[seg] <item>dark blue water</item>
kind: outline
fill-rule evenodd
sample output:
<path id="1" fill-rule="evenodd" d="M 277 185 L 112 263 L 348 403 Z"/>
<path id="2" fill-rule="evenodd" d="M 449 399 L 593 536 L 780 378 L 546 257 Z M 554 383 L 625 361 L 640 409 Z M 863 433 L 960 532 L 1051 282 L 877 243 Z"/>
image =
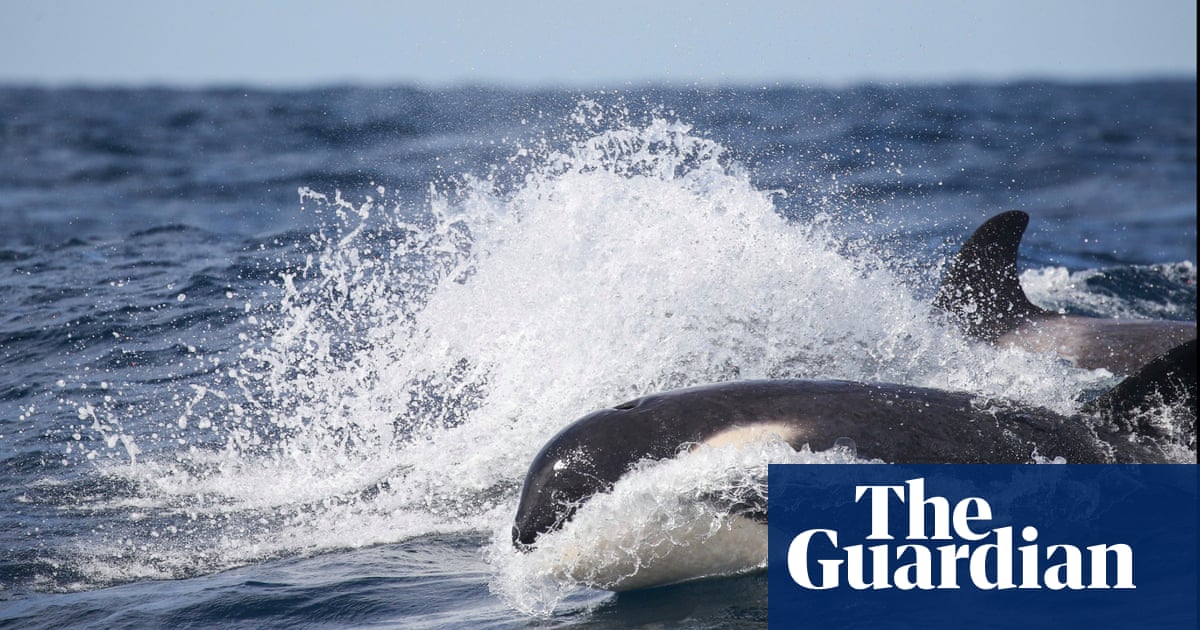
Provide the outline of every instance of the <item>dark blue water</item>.
<path id="1" fill-rule="evenodd" d="M 893 87 L 598 91 L 594 92 L 335 88 L 292 92 L 0 88 L 0 627 L 558 626 L 620 627 L 766 625 L 766 580 L 757 575 L 619 596 L 557 584 L 548 595 L 521 581 L 503 542 L 524 468 L 543 441 L 578 415 L 644 391 L 729 378 L 784 376 L 882 380 L 965 390 L 1068 410 L 1114 380 L 1043 357 L 976 347 L 925 312 L 946 259 L 977 224 L 996 212 L 1017 207 L 1033 215 L 1022 250 L 1023 280 L 1034 301 L 1091 316 L 1196 319 L 1196 83 L 1183 81 L 1074 85 L 1043 83 Z"/>

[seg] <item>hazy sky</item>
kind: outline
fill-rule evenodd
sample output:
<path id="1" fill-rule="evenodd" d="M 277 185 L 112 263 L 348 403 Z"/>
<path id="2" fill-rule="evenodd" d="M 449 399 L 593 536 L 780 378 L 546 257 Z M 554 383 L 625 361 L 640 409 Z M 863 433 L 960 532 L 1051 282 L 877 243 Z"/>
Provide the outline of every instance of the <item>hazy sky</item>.
<path id="1" fill-rule="evenodd" d="M 233 83 L 277 87 L 343 82 L 381 83 L 612 86 L 650 82 L 756 85 L 780 83 L 837 84 L 865 81 L 887 82 L 1030 78 L 1088 79 L 1170 75 L 1196 77 L 1196 2 L 1192 0 L 821 0 L 656 2 L 652 0 L 518 1 L 246 0 L 0 0 L 0 82 L 205 85 Z"/>

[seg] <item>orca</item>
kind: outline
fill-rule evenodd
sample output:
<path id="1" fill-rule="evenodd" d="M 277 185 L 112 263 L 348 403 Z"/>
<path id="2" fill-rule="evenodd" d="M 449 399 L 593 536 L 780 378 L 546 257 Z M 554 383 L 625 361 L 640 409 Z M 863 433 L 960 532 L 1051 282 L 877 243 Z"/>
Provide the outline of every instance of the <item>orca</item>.
<path id="1" fill-rule="evenodd" d="M 1092 369 L 1103 368 L 1116 375 L 1128 375 L 1158 355 L 1196 336 L 1196 322 L 1099 318 L 1061 314 L 1038 307 L 1029 300 L 1021 287 L 1017 271 L 1018 249 L 1030 216 L 1022 211 L 1009 211 L 994 216 L 980 226 L 964 244 L 947 270 L 933 304 L 950 315 L 951 319 L 969 336 L 1005 347 L 1016 346 L 1032 352 L 1054 352 L 1081 368 Z"/>
<path id="2" fill-rule="evenodd" d="M 536 550 L 542 537 L 565 527 L 590 498 L 609 491 L 630 471 L 680 456 L 701 445 L 717 447 L 781 438 L 794 450 L 822 451 L 852 442 L 858 458 L 896 463 L 1029 463 L 1063 458 L 1070 463 L 1151 463 L 1177 461 L 1154 410 L 1170 409 L 1194 450 L 1196 407 L 1196 343 L 1194 339 L 1161 356 L 1070 417 L 1039 407 L 982 399 L 968 393 L 902 385 L 830 380 L 754 380 L 727 382 L 653 394 L 588 414 L 561 430 L 535 456 L 524 479 L 512 530 L 513 546 L 522 553 Z M 717 539 L 705 539 L 709 549 L 655 550 L 650 559 L 635 557 L 620 566 L 582 572 L 592 586 L 616 591 L 650 587 L 760 568 L 765 559 L 766 502 L 752 500 L 728 506 L 731 522 Z M 578 558 L 578 548 L 566 554 Z"/>

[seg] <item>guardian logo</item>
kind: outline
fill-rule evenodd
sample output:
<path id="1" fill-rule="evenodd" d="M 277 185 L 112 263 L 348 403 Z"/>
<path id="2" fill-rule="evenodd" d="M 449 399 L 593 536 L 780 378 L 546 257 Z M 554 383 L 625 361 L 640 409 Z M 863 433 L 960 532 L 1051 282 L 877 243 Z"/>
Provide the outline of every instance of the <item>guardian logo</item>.
<path id="1" fill-rule="evenodd" d="M 1081 465 L 1002 466 L 774 465 L 769 468 L 769 606 L 771 627 L 910 627 L 953 626 L 1025 628 L 1091 625 L 1098 627 L 1196 627 L 1197 547 L 1197 466 L 1178 465 L 1085 466 Z"/>
<path id="2" fill-rule="evenodd" d="M 980 589 L 1009 589 L 1019 587 L 1013 576 L 1019 575 L 1021 589 L 1103 588 L 1133 588 L 1133 553 L 1128 544 L 1088 545 L 1086 554 L 1070 543 L 1051 545 L 1042 550 L 1038 544 L 1021 545 L 1014 550 L 1013 525 L 984 530 L 979 528 L 992 520 L 991 505 L 983 497 L 968 497 L 951 506 L 946 497 L 925 497 L 925 479 L 916 478 L 899 485 L 867 485 L 854 487 L 855 503 L 869 498 L 870 533 L 865 538 L 871 541 L 894 541 L 888 525 L 892 496 L 906 509 L 908 524 L 904 544 L 854 544 L 838 549 L 838 531 L 829 529 L 809 529 L 796 536 L 787 549 L 787 568 L 793 580 L 803 588 L 818 590 L 838 588 L 844 568 L 846 582 L 852 589 L 958 589 L 960 572 Z M 1035 526 L 1024 526 L 1020 535 L 1023 542 L 1032 543 L 1039 537 Z M 819 580 L 815 583 L 808 569 L 811 557 L 821 566 Z M 1109 583 L 1108 566 L 1110 556 L 1115 562 L 1116 585 Z M 1090 564 L 1090 582 L 1083 584 L 1084 564 Z M 1061 560 L 1042 570 L 1043 556 L 1046 561 Z M 932 546 L 927 542 L 960 541 Z M 932 522 L 927 523 L 927 511 L 932 513 Z M 941 575 L 934 581 L 935 567 Z"/>

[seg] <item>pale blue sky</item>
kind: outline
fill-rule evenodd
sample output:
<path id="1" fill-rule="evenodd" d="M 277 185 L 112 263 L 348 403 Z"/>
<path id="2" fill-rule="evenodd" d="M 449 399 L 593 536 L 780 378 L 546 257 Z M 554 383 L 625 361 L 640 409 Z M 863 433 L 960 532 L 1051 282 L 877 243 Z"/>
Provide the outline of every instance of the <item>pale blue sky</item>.
<path id="1" fill-rule="evenodd" d="M 343 0 L 0 0 L 0 82 L 203 85 L 236 83 L 270 87 L 304 86 L 333 83 L 454 85 L 463 83 L 532 86 L 612 87 L 645 83 L 759 85 L 786 83 L 839 85 L 865 81 L 893 82 L 1035 78 L 1082 79 L 1196 75 L 1196 3 L 1192 0 L 839 0 L 655 2 L 651 0 L 529 1 L 492 2 Z"/>

